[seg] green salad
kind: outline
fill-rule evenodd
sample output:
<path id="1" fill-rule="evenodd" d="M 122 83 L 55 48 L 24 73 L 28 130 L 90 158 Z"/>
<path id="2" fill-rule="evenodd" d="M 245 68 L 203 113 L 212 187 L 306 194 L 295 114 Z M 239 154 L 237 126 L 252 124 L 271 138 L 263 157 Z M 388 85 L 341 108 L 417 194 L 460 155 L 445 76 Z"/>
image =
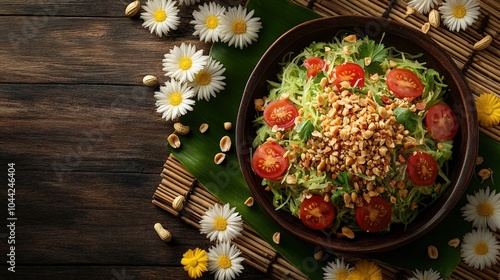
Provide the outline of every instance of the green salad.
<path id="1" fill-rule="evenodd" d="M 332 42 L 314 42 L 298 54 L 289 53 L 282 61 L 282 70 L 275 81 L 269 81 L 270 89 L 264 98 L 255 100 L 257 135 L 253 143 L 252 167 L 255 173 L 262 178 L 262 185 L 273 193 L 273 202 L 277 210 L 289 212 L 298 218 L 308 227 L 338 236 L 354 237 L 356 232 L 388 232 L 393 224 L 400 224 L 405 227 L 417 217 L 419 212 L 438 198 L 450 183 L 447 173 L 447 162 L 451 159 L 453 139 L 458 129 L 457 117 L 445 102 L 446 86 L 441 75 L 418 60 L 421 55 L 402 52 L 366 37 L 360 39 L 353 35 L 335 37 Z"/>

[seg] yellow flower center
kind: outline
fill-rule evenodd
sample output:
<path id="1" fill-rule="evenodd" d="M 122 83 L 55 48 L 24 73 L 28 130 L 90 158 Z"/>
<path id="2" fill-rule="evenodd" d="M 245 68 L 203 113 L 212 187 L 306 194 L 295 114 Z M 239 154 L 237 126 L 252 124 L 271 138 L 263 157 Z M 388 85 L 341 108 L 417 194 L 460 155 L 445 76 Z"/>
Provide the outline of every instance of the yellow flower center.
<path id="1" fill-rule="evenodd" d="M 488 217 L 493 215 L 494 211 L 494 208 L 490 203 L 486 202 L 482 202 L 484 203 L 480 203 L 477 207 L 477 211 L 479 215 Z"/>
<path id="2" fill-rule="evenodd" d="M 198 261 L 197 260 L 193 258 L 189 264 L 191 267 L 196 267 L 198 265 Z"/>
<path id="3" fill-rule="evenodd" d="M 214 228 L 219 231 L 223 231 L 226 230 L 227 226 L 227 220 L 225 218 L 221 217 L 217 217 L 214 222 Z"/>
<path id="4" fill-rule="evenodd" d="M 186 70 L 190 69 L 192 65 L 192 61 L 190 57 L 184 57 L 179 60 L 179 66 L 182 70 Z"/>
<path id="5" fill-rule="evenodd" d="M 204 71 L 200 71 L 195 77 L 196 80 L 199 85 L 209 85 L 211 81 L 211 75 L 208 73 Z"/>
<path id="6" fill-rule="evenodd" d="M 177 92 L 170 94 L 169 101 L 170 105 L 175 106 L 176 106 L 180 105 L 183 99 L 182 96 L 182 94 L 178 92 Z"/>
<path id="7" fill-rule="evenodd" d="M 490 106 L 488 106 L 484 108 L 484 113 L 488 115 L 491 115 L 493 112 L 494 111 L 492 107 Z"/>
<path id="8" fill-rule="evenodd" d="M 218 258 L 218 266 L 223 269 L 226 269 L 231 268 L 231 260 L 228 256 L 224 255 L 223 255 Z"/>
<path id="9" fill-rule="evenodd" d="M 247 27 L 247 26 L 244 20 L 239 19 L 239 20 L 234 21 L 232 25 L 232 29 L 235 34 L 242 34 L 246 33 Z"/>
<path id="10" fill-rule="evenodd" d="M 453 16 L 456 18 L 461 18 L 465 17 L 465 16 L 467 12 L 466 8 L 461 4 L 458 5 L 454 7 L 452 13 L 453 11 Z"/>
<path id="11" fill-rule="evenodd" d="M 161 9 L 154 11 L 154 18 L 156 22 L 162 22 L 166 20 L 167 19 L 167 15 L 165 11 Z"/>
<path id="12" fill-rule="evenodd" d="M 218 26 L 219 22 L 218 18 L 217 17 L 212 15 L 207 18 L 205 23 L 207 28 L 211 29 L 215 29 Z"/>
<path id="13" fill-rule="evenodd" d="M 487 243 L 483 241 L 479 241 L 475 246 L 474 248 L 474 252 L 478 255 L 486 255 L 488 253 L 489 249 L 488 245 Z"/>

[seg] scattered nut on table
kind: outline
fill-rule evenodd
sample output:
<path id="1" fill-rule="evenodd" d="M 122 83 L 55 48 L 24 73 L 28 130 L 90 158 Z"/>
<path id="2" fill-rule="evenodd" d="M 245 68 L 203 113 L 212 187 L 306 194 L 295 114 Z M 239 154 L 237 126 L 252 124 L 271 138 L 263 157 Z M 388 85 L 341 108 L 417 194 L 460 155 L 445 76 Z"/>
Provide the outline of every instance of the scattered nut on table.
<path id="1" fill-rule="evenodd" d="M 139 0 L 135 0 L 137 1 L 132 2 L 129 4 L 127 6 L 125 10 L 125 15 L 129 17 L 134 17 L 139 11 L 141 7 L 141 4 Z"/>
<path id="2" fill-rule="evenodd" d="M 230 131 L 232 127 L 232 123 L 230 122 L 224 122 L 223 127 L 224 125 L 224 129 L 229 131 L 229 129 Z"/>
<path id="3" fill-rule="evenodd" d="M 173 133 L 168 136 L 167 140 L 169 144 L 172 148 L 180 148 L 181 144 L 181 142 L 178 136 L 177 135 Z"/>
<path id="4" fill-rule="evenodd" d="M 158 80 L 156 76 L 152 75 L 147 75 L 143 77 L 143 84 L 147 86 L 154 86 L 158 84 Z"/>
<path id="5" fill-rule="evenodd" d="M 228 152 L 230 150 L 231 146 L 231 139 L 228 135 L 222 137 L 219 144 L 220 146 L 220 150 L 223 152 Z"/>
<path id="6" fill-rule="evenodd" d="M 430 29 L 431 25 L 429 22 L 427 22 L 423 24 L 421 28 L 421 31 L 425 34 L 427 34 Z"/>
<path id="7" fill-rule="evenodd" d="M 181 195 L 179 195 L 173 200 L 172 205 L 173 209 L 179 212 L 180 211 L 183 209 L 185 200 L 185 197 Z"/>
<path id="8" fill-rule="evenodd" d="M 427 249 L 428 254 L 429 258 L 433 259 L 437 259 L 438 257 L 438 251 L 437 247 L 436 247 L 433 245 L 429 245 Z"/>
<path id="9" fill-rule="evenodd" d="M 154 228 L 156 231 L 161 240 L 167 242 L 171 241 L 172 237 L 172 234 L 167 230 L 159 223 L 156 223 L 154 226 Z"/>
<path id="10" fill-rule="evenodd" d="M 223 153 L 217 153 L 214 157 L 214 163 L 218 165 L 222 163 L 225 159 L 225 156 L 227 156 Z"/>
<path id="11" fill-rule="evenodd" d="M 404 17 L 405 18 L 415 13 L 415 9 L 411 6 L 406 6 L 406 11 Z"/>
<path id="12" fill-rule="evenodd" d="M 274 233 L 272 238 L 274 243 L 279 244 L 280 242 L 280 232 L 276 232 Z"/>
<path id="13" fill-rule="evenodd" d="M 199 128 L 200 133 L 204 133 L 208 130 L 209 126 L 207 123 L 202 123 Z"/>
<path id="14" fill-rule="evenodd" d="M 485 37 L 478 41 L 474 44 L 473 49 L 477 51 L 482 50 L 486 48 L 492 43 L 493 39 L 491 35 L 486 35 Z"/>
<path id="15" fill-rule="evenodd" d="M 478 174 L 481 178 L 483 181 L 489 178 L 490 178 L 491 174 L 492 174 L 491 170 L 487 168 L 485 168 L 481 169 L 478 173 Z"/>
<path id="16" fill-rule="evenodd" d="M 451 239 L 448 243 L 449 246 L 456 248 L 460 245 L 460 239 L 458 238 L 455 238 Z"/>
<path id="17" fill-rule="evenodd" d="M 484 159 L 483 157 L 479 156 L 478 156 L 476 160 L 476 165 L 479 165 L 483 163 Z"/>
<path id="18" fill-rule="evenodd" d="M 176 133 L 180 134 L 181 135 L 185 135 L 189 134 L 190 130 L 190 127 L 179 122 L 175 122 L 173 126 Z"/>
<path id="19" fill-rule="evenodd" d="M 440 14 L 437 10 L 433 9 L 429 12 L 428 19 L 428 21 L 432 27 L 437 28 L 439 27 L 441 22 L 440 19 Z"/>
<path id="20" fill-rule="evenodd" d="M 325 253 L 321 250 L 320 250 L 314 254 L 314 259 L 317 260 L 321 260 L 324 254 Z"/>
<path id="21" fill-rule="evenodd" d="M 254 198 L 253 197 L 249 197 L 245 200 L 244 204 L 249 207 L 253 206 L 254 202 Z"/>

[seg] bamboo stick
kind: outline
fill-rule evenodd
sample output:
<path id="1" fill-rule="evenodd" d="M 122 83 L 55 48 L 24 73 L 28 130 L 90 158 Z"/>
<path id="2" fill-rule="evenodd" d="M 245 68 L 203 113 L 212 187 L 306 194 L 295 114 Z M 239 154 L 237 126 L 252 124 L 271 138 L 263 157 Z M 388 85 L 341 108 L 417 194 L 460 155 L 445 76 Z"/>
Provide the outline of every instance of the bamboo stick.
<path id="1" fill-rule="evenodd" d="M 179 184 L 173 181 L 163 179 L 161 182 L 163 185 L 169 188 L 170 188 L 175 191 L 181 195 L 185 196 L 188 192 L 189 191 L 185 189 L 180 186 L 179 185 Z"/>
<path id="2" fill-rule="evenodd" d="M 303 275 L 299 274 L 285 267 L 275 264 L 273 264 L 272 267 L 272 275 L 275 275 L 276 278 L 281 279 L 308 279 Z"/>
<path id="3" fill-rule="evenodd" d="M 271 249 L 266 246 L 262 246 L 261 244 L 245 234 L 248 233 L 244 231 L 243 234 L 238 237 L 237 240 L 240 240 L 249 246 L 249 247 L 254 248 L 260 250 L 262 255 L 269 259 L 273 259 L 277 252 Z"/>
<path id="4" fill-rule="evenodd" d="M 296 267 L 292 265 L 287 261 L 283 258 L 279 256 L 280 257 L 276 258 L 276 264 L 284 267 L 291 271 L 292 271 L 297 274 L 302 274 L 302 272 L 296 268 Z"/>
<path id="5" fill-rule="evenodd" d="M 153 200 L 152 203 L 158 207 L 160 207 L 162 209 L 175 216 L 177 216 L 177 212 L 172 209 L 168 207 L 166 207 L 166 205 L 157 201 L 158 200 Z"/>
<path id="6" fill-rule="evenodd" d="M 165 171 L 161 173 L 171 178 L 175 180 L 174 181 L 190 186 L 193 180 L 189 178 L 189 179 L 183 176 L 182 175 L 181 173 L 177 173 L 169 170 L 165 170 Z"/>

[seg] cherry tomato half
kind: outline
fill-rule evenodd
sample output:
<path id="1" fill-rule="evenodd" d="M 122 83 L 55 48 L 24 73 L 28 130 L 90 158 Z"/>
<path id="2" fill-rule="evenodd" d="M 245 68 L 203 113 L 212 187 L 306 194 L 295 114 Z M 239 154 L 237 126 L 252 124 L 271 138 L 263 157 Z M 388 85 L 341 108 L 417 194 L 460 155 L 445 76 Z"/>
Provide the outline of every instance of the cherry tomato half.
<path id="1" fill-rule="evenodd" d="M 386 84 L 389 89 L 399 98 L 404 98 L 406 97 L 411 98 L 415 98 L 421 96 L 423 92 L 424 87 L 421 81 L 416 74 L 409 70 L 405 69 L 391 69 L 386 76 Z"/>
<path id="2" fill-rule="evenodd" d="M 273 101 L 266 106 L 263 113 L 264 121 L 272 128 L 275 124 L 280 128 L 287 129 L 295 125 L 295 119 L 298 115 L 298 111 L 294 105 L 290 101 L 284 100 L 277 100 Z"/>
<path id="3" fill-rule="evenodd" d="M 267 179 L 274 180 L 280 178 L 284 174 L 288 167 L 289 163 L 288 157 L 284 157 L 286 150 L 285 148 L 278 144 L 273 142 L 266 142 L 259 146 L 254 152 L 252 160 L 252 167 L 254 171 L 259 177 Z"/>
<path id="4" fill-rule="evenodd" d="M 432 184 L 436 180 L 438 173 L 438 166 L 436 161 L 430 154 L 423 152 L 417 151 L 410 156 L 407 161 L 407 173 L 409 178 L 415 185 L 422 186 L 427 186 Z"/>
<path id="5" fill-rule="evenodd" d="M 315 77 L 318 73 L 318 72 L 323 71 L 326 64 L 324 60 L 322 58 L 316 57 L 312 57 L 305 59 L 303 64 L 307 69 L 307 78 L 311 77 Z"/>
<path id="6" fill-rule="evenodd" d="M 312 229 L 321 230 L 329 226 L 333 222 L 335 215 L 335 210 L 332 204 L 329 202 L 324 201 L 323 196 L 315 195 L 310 198 L 305 200 L 300 204 L 299 209 L 299 214 L 300 218 L 304 225 Z"/>
<path id="7" fill-rule="evenodd" d="M 332 76 L 334 80 L 334 85 L 340 90 L 342 91 L 341 82 L 348 81 L 351 87 L 363 87 L 365 79 L 364 75 L 364 71 L 362 67 L 355 63 L 347 62 L 342 64 L 335 66 L 332 72 Z"/>
<path id="8" fill-rule="evenodd" d="M 452 139 L 456 134 L 458 130 L 458 123 L 455 115 L 451 108 L 447 105 L 442 103 L 431 106 L 428 110 L 425 119 L 425 123 L 427 127 L 433 138 L 439 141 L 444 141 Z"/>
<path id="9" fill-rule="evenodd" d="M 378 196 L 373 196 L 368 204 L 364 199 L 362 206 L 358 206 L 356 210 L 356 220 L 360 228 L 368 232 L 378 232 L 387 227 L 390 222 L 392 214 L 392 209 L 388 201 L 383 198 Z"/>

